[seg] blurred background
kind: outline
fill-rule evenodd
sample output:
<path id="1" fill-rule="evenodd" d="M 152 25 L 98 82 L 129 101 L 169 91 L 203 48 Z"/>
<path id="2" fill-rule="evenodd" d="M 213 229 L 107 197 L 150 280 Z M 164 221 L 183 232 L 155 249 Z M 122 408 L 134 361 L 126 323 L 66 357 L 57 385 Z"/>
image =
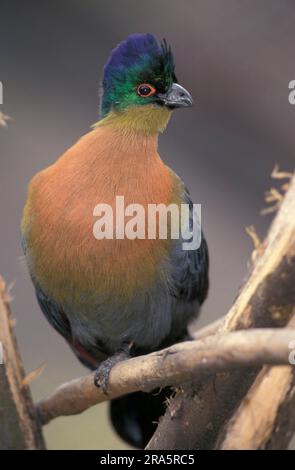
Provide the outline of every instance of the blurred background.
<path id="1" fill-rule="evenodd" d="M 179 174 L 189 188 L 195 202 L 202 204 L 202 221 L 211 254 L 211 290 L 197 325 L 201 326 L 226 313 L 247 273 L 252 244 L 244 228 L 252 224 L 263 238 L 272 216 L 262 217 L 260 211 L 265 206 L 264 193 L 273 183 L 269 175 L 277 162 L 282 170 L 293 170 L 295 159 L 295 107 L 288 103 L 288 84 L 295 76 L 294 46 L 295 42 L 295 3 L 291 0 L 187 0 L 183 2 L 172 0 L 121 0 L 75 0 L 27 1 L 3 0 L 0 5 L 0 77 L 4 90 L 4 102 L 0 110 L 13 118 L 7 129 L 0 126 L 0 272 L 8 283 L 13 283 L 12 294 L 17 337 L 27 373 L 46 361 L 47 368 L 32 384 L 34 399 L 38 400 L 53 390 L 60 383 L 85 373 L 63 340 L 48 324 L 38 308 L 31 283 L 21 256 L 19 225 L 28 183 L 34 174 L 50 164 L 82 135 L 98 118 L 98 91 L 102 68 L 111 49 L 131 32 L 149 32 L 167 39 L 173 49 L 179 81 L 191 92 L 195 100 L 195 108 L 175 112 L 167 130 L 160 140 L 160 152 L 165 162 Z M 121 449 L 126 447 L 113 432 L 108 422 L 107 407 L 102 404 L 79 416 L 57 419 L 43 429 L 49 449 Z"/>

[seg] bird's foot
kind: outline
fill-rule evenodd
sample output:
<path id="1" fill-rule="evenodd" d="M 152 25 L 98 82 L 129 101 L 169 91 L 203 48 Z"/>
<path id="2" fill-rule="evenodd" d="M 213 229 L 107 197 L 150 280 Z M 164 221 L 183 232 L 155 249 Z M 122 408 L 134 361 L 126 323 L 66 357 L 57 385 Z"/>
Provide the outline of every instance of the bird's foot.
<path id="1" fill-rule="evenodd" d="M 108 389 L 110 372 L 114 365 L 129 358 L 130 358 L 130 350 L 132 345 L 128 344 L 125 348 L 121 350 L 101 363 L 94 373 L 94 385 L 99 388 L 101 388 L 104 394 L 108 395 Z"/>

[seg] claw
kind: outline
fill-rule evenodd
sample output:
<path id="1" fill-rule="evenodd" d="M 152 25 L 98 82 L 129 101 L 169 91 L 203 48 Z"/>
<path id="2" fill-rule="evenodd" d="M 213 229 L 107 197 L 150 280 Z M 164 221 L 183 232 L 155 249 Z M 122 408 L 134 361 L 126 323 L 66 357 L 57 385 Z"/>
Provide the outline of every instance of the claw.
<path id="1" fill-rule="evenodd" d="M 97 387 L 102 389 L 103 393 L 107 395 L 108 394 L 109 376 L 112 368 L 115 363 L 112 361 L 113 357 L 111 357 L 101 363 L 97 369 L 94 374 L 94 385 Z"/>
<path id="2" fill-rule="evenodd" d="M 123 350 L 106 359 L 106 360 L 102 362 L 94 373 L 94 385 L 99 388 L 101 388 L 104 394 L 106 395 L 108 394 L 109 380 L 110 373 L 114 365 L 129 358 L 130 356 L 130 350 L 132 345 L 128 344 L 126 348 Z"/>

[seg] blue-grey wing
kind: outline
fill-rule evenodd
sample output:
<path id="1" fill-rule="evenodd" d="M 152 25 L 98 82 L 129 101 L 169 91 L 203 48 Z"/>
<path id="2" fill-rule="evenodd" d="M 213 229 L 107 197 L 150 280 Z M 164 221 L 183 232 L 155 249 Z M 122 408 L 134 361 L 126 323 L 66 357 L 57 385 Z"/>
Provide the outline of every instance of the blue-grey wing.
<path id="1" fill-rule="evenodd" d="M 183 250 L 183 240 L 179 240 L 175 245 L 172 256 L 172 271 L 170 288 L 170 292 L 176 301 L 176 307 L 185 317 L 192 315 L 198 311 L 198 307 L 202 304 L 207 296 L 209 285 L 209 260 L 208 249 L 206 241 L 202 231 L 200 233 L 201 240 L 200 245 L 197 249 Z M 193 221 L 193 204 L 190 196 L 188 190 L 184 187 L 183 199 L 185 203 L 189 205 L 190 209 L 189 223 L 191 228 Z"/>
<path id="2" fill-rule="evenodd" d="M 67 341 L 71 342 L 72 338 L 71 328 L 69 321 L 67 317 L 60 306 L 59 306 L 45 294 L 38 285 L 34 281 L 35 287 L 36 295 L 38 303 L 42 311 L 46 318 L 53 328 L 61 334 Z"/>

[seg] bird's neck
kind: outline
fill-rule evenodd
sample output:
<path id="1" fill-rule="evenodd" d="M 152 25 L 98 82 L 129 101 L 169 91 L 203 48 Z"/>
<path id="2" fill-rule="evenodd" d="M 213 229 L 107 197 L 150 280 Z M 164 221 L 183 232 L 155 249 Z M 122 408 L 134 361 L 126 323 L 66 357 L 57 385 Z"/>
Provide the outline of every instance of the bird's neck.
<path id="1" fill-rule="evenodd" d="M 147 137 L 152 136 L 157 137 L 159 133 L 164 132 L 169 120 L 171 113 L 167 108 L 150 105 L 145 105 L 143 106 L 131 106 L 122 111 L 110 111 L 104 118 L 94 125 L 94 127 L 107 126 L 128 137 L 138 136 L 139 137 L 143 136 Z"/>

